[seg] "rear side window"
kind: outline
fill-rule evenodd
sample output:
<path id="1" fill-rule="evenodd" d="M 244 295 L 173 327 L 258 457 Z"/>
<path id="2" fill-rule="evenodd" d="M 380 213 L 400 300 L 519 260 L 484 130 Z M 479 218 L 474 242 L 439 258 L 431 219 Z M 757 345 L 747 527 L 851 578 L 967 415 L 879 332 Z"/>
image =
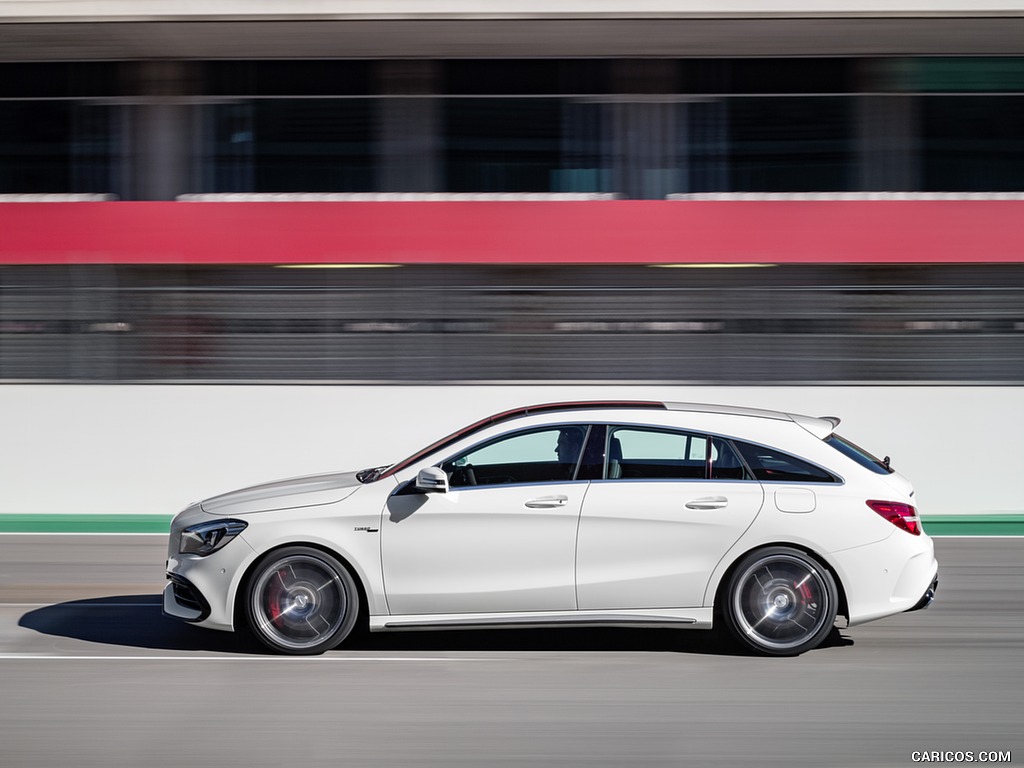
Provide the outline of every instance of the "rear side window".
<path id="1" fill-rule="evenodd" d="M 607 479 L 682 480 L 739 480 L 750 479 L 738 455 L 728 441 L 701 434 L 629 427 L 619 427 L 610 429 Z"/>
<path id="2" fill-rule="evenodd" d="M 739 442 L 733 443 L 740 452 L 757 479 L 763 481 L 814 483 L 833 483 L 838 482 L 837 478 L 821 468 L 795 457 L 772 448 Z"/>
<path id="3" fill-rule="evenodd" d="M 612 431 L 609 443 L 608 479 L 703 479 L 705 475 L 706 455 L 706 437 L 702 435 L 633 428 L 617 428 Z"/>
<path id="4" fill-rule="evenodd" d="M 887 462 L 879 459 L 858 446 L 833 433 L 823 441 L 860 465 L 878 474 L 889 474 L 893 472 Z"/>

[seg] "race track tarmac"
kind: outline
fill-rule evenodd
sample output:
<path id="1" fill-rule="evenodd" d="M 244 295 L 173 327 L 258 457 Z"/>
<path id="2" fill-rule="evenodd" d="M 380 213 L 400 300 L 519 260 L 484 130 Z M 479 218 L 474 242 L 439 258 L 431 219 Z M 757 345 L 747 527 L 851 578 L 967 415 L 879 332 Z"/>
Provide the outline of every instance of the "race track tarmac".
<path id="1" fill-rule="evenodd" d="M 938 538 L 939 600 L 929 609 L 834 633 L 825 646 L 795 659 L 742 657 L 713 633 L 668 630 L 534 630 L 371 635 L 320 657 L 300 659 L 269 656 L 245 638 L 192 627 L 163 617 L 160 608 L 166 541 L 164 536 L 0 535 L 0 765 L 4 768 L 154 768 L 190 766 L 353 766 L 459 768 L 522 766 L 817 766 L 911 766 L 920 752 L 1024 761 L 1024 538 Z"/>

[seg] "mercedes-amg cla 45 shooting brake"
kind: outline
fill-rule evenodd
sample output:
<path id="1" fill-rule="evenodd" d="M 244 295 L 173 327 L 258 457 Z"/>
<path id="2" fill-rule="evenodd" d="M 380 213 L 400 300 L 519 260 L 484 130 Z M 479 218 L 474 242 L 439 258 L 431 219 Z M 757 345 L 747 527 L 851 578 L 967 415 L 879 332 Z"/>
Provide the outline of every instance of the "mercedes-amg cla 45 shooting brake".
<path id="1" fill-rule="evenodd" d="M 391 466 L 278 481 L 195 502 L 173 519 L 163 611 L 191 623 L 220 630 L 247 629 L 273 651 L 311 655 L 336 647 L 363 621 L 372 630 L 608 625 L 707 629 L 721 622 L 750 652 L 791 656 L 819 646 L 842 615 L 851 626 L 928 605 L 938 584 L 933 544 L 921 527 L 910 482 L 881 461 L 834 433 L 840 419 L 722 406 L 626 401 L 551 404 L 523 408 L 486 418 Z"/>

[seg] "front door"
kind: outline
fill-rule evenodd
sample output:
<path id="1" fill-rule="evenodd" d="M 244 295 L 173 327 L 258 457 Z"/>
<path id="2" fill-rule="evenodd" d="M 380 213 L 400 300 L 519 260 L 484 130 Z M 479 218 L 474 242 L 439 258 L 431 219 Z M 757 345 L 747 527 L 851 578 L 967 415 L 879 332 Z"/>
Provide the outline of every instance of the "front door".
<path id="1" fill-rule="evenodd" d="M 575 609 L 575 551 L 580 512 L 588 482 L 575 480 L 578 459 L 587 428 L 581 424 L 518 431 L 480 445 L 441 464 L 449 478 L 450 492 L 422 494 L 403 489 L 388 499 L 382 522 L 382 561 L 389 612 L 394 615 L 570 611 Z"/>

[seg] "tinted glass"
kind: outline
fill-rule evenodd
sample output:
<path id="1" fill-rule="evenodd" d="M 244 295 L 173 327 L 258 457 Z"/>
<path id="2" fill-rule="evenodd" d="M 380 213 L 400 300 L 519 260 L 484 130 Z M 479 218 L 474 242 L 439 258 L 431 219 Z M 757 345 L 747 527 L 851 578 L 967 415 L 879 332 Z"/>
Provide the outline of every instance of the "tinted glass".
<path id="1" fill-rule="evenodd" d="M 51 98 L 113 96 L 120 96 L 128 79 L 122 76 L 122 65 L 118 62 L 97 62 L 76 61 L 62 62 L 0 63 L 0 97 Z"/>
<path id="2" fill-rule="evenodd" d="M 923 191 L 975 191 L 979 192 L 1020 191 L 1024 186 L 1024 96 L 930 96 L 922 99 Z"/>
<path id="3" fill-rule="evenodd" d="M 557 99 L 473 99 L 446 100 L 443 106 L 445 154 L 444 161 L 448 192 L 552 192 L 554 174 L 561 166 L 562 109 Z"/>
<path id="4" fill-rule="evenodd" d="M 710 94 L 846 93 L 857 90 L 857 60 L 851 59 L 806 58 L 792 59 L 779 58 L 765 59 L 685 59 L 677 61 L 679 92 Z"/>
<path id="5" fill-rule="evenodd" d="M 116 176 L 120 140 L 116 132 L 117 118 L 120 114 L 119 107 L 67 101 L 0 101 L 0 193 L 117 193 Z"/>
<path id="6" fill-rule="evenodd" d="M 448 94 L 475 95 L 505 94 L 510 95 L 541 94 L 602 94 L 610 91 L 610 60 L 553 60 L 449 60 L 442 64 L 443 91 Z"/>
<path id="7" fill-rule="evenodd" d="M 333 99 L 303 99 L 283 100 L 267 99 L 235 104 L 212 105 L 206 109 L 207 130 L 212 137 L 211 153 L 207 160 L 207 188 L 213 192 L 370 192 L 374 187 L 372 142 L 373 104 L 367 100 Z"/>
<path id="8" fill-rule="evenodd" d="M 711 445 L 712 461 L 710 465 L 710 480 L 752 480 L 740 457 L 730 442 L 719 438 L 711 438 Z"/>
<path id="9" fill-rule="evenodd" d="M 843 191 L 851 188 L 855 165 L 853 103 L 848 97 L 774 97 L 770 98 L 734 98 L 727 103 L 729 118 L 730 191 L 753 192 L 788 192 Z"/>
<path id="10" fill-rule="evenodd" d="M 217 61 L 204 63 L 204 92 L 210 95 L 242 95 L 265 96 L 307 95 L 362 95 L 373 93 L 373 63 L 369 61 L 337 60 L 314 60 L 280 61 L 266 60 L 262 61 Z"/>
<path id="11" fill-rule="evenodd" d="M 784 481 L 808 483 L 832 483 L 837 481 L 830 473 L 805 461 L 772 448 L 739 442 L 733 443 L 740 452 L 757 479 L 764 481 Z"/>
<path id="12" fill-rule="evenodd" d="M 858 446 L 834 434 L 823 441 L 830 445 L 862 466 L 878 474 L 887 474 L 893 471 L 882 461 Z"/>

